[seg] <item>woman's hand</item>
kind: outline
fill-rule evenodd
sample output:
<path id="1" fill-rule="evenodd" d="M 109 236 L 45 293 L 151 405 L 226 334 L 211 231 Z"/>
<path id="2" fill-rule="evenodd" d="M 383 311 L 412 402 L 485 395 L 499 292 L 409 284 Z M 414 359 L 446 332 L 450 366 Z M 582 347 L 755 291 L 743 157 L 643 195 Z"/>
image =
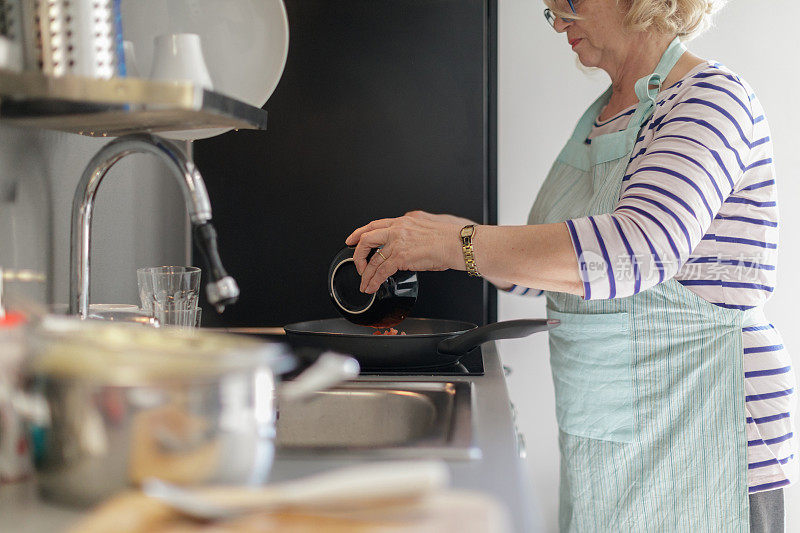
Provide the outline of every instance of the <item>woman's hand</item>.
<path id="1" fill-rule="evenodd" d="M 355 230 L 345 241 L 348 246 L 356 246 L 353 257 L 355 266 L 362 277 L 361 291 L 370 294 L 376 292 L 379 286 L 390 276 L 399 270 L 440 271 L 455 268 L 464 269 L 460 236 L 460 229 L 471 221 L 450 215 L 436 215 L 416 210 L 401 217 L 375 220 L 364 226 Z M 373 248 L 380 248 L 380 253 L 374 253 L 368 264 L 366 259 Z"/>
<path id="2" fill-rule="evenodd" d="M 456 216 L 448 214 L 434 214 L 419 210 L 408 212 L 404 216 L 432 221 L 447 222 L 459 226 L 459 229 L 467 225 L 477 225 L 478 223 L 466 218 Z"/>

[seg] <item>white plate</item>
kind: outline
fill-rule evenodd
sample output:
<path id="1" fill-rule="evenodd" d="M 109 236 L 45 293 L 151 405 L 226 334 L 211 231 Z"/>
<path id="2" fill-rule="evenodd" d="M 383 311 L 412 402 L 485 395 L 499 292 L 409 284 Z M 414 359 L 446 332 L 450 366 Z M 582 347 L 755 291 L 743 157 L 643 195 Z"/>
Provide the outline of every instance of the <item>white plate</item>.
<path id="1" fill-rule="evenodd" d="M 148 76 L 151 70 L 155 37 L 160 34 L 183 33 L 195 33 L 200 36 L 203 55 L 216 91 L 238 99 L 253 106 L 262 107 L 278 85 L 288 56 L 289 28 L 283 0 L 135 0 L 122 3 L 123 34 L 125 39 L 133 42 L 139 74 Z M 216 129 L 193 133 L 192 138 L 208 137 L 228 130 Z"/>

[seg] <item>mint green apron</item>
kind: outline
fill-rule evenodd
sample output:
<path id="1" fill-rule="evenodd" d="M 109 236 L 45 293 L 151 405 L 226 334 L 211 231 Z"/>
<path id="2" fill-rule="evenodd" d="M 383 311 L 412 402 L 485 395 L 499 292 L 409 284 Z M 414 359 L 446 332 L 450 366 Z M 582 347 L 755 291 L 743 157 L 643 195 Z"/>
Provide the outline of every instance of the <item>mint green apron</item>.
<path id="1" fill-rule="evenodd" d="M 559 522 L 561 531 L 690 532 L 749 531 L 742 327 L 755 321 L 761 310 L 745 312 L 714 306 L 671 279 L 628 298 L 590 301 L 565 293 L 547 292 L 548 317 L 561 319 L 561 326 L 550 332 L 551 367 L 554 381 L 561 461 L 560 506 Z M 676 38 L 665 52 L 654 73 L 637 81 L 635 90 L 640 102 L 625 131 L 600 136 L 585 144 L 593 122 L 610 97 L 610 88 L 587 110 L 550 171 L 532 209 L 529 224 L 551 223 L 613 212 L 620 195 L 622 180 L 640 129 L 653 112 L 661 84 L 686 48 Z"/>

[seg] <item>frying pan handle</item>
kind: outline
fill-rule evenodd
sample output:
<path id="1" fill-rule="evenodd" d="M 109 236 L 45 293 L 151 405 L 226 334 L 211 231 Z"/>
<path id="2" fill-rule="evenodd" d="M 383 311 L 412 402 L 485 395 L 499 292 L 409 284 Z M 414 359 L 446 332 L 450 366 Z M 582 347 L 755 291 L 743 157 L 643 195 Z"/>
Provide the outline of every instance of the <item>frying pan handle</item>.
<path id="1" fill-rule="evenodd" d="M 559 325 L 561 321 L 554 319 L 519 319 L 508 321 L 499 322 L 476 328 L 443 340 L 439 343 L 437 348 L 440 353 L 451 355 L 461 355 L 486 342 L 490 341 L 525 337 L 537 332 L 553 329 Z"/>

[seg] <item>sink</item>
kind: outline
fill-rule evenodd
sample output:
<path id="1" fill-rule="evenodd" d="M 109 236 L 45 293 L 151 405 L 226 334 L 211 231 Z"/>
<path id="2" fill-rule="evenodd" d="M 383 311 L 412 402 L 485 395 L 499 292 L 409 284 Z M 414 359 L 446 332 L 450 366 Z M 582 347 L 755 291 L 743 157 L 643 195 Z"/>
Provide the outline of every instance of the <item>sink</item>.
<path id="1" fill-rule="evenodd" d="M 277 445 L 279 454 L 344 454 L 375 455 L 385 458 L 427 458 L 468 459 L 480 457 L 480 452 L 472 443 L 472 384 L 465 382 L 412 382 L 356 381 L 317 393 L 304 400 L 280 403 L 277 427 Z"/>

